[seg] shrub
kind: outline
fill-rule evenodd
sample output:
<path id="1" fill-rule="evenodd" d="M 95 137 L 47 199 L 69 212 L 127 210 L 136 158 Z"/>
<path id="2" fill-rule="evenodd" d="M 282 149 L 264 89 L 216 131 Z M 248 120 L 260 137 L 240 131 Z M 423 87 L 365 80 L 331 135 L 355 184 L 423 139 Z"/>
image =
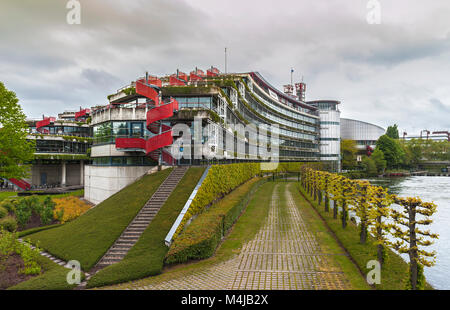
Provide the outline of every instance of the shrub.
<path id="1" fill-rule="evenodd" d="M 18 200 L 9 199 L 7 199 L 0 203 L 0 207 L 6 208 L 5 209 L 9 212 L 15 213 L 15 208 L 17 201 Z"/>
<path id="2" fill-rule="evenodd" d="M 213 255 L 222 238 L 237 220 L 239 216 L 247 205 L 252 195 L 264 180 L 254 179 L 239 187 L 220 201 L 212 206 L 209 210 L 199 215 L 173 243 L 168 252 L 165 259 L 165 264 L 181 263 L 193 259 L 202 259 L 210 257 Z"/>
<path id="3" fill-rule="evenodd" d="M 0 219 L 5 217 L 8 213 L 8 210 L 5 208 L 1 206 L 0 207 Z"/>
<path id="4" fill-rule="evenodd" d="M 92 207 L 83 201 L 76 197 L 71 196 L 69 197 L 65 197 L 58 199 L 54 199 L 54 206 L 52 210 L 53 218 L 58 220 L 62 223 L 73 220 L 81 215 L 87 211 Z"/>
<path id="5" fill-rule="evenodd" d="M 224 196 L 243 183 L 260 173 L 260 163 L 239 163 L 241 164 L 217 165 L 213 165 L 210 169 L 207 176 L 203 182 L 184 217 L 174 236 L 174 240 L 183 229 L 187 221 L 193 216 L 202 213 L 205 209 L 205 208 Z"/>
<path id="6" fill-rule="evenodd" d="M 27 202 L 27 199 L 22 199 L 18 204 L 16 207 L 16 211 L 15 213 L 19 226 L 23 228 L 27 223 L 31 217 L 32 213 L 32 210 Z"/>
<path id="7" fill-rule="evenodd" d="M 51 198 L 47 196 L 45 199 L 39 214 L 40 216 L 41 223 L 44 225 L 47 225 L 51 223 L 53 219 L 53 215 L 55 206 L 55 204 Z"/>
<path id="8" fill-rule="evenodd" d="M 4 229 L 10 232 L 12 232 L 16 231 L 18 224 L 17 226 L 17 222 L 15 218 L 11 216 L 7 216 L 2 219 L 0 219 L 0 228 Z"/>

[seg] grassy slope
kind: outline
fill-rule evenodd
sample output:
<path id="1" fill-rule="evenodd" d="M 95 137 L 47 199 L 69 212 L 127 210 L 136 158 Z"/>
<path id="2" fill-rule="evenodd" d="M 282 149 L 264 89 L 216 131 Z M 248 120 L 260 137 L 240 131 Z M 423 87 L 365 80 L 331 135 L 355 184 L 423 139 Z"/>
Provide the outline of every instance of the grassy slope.
<path id="1" fill-rule="evenodd" d="M 264 223 L 269 211 L 271 198 L 275 185 L 272 181 L 261 185 L 252 197 L 247 207 L 233 227 L 225 240 L 220 246 L 213 257 L 204 260 L 191 262 L 191 263 L 172 266 L 165 268 L 164 273 L 155 277 L 151 277 L 133 282 L 133 286 L 144 286 L 150 284 L 154 281 L 165 281 L 182 276 L 185 276 L 204 268 L 207 268 L 218 263 L 229 259 L 240 252 L 241 247 L 247 242 L 253 239 Z M 121 289 L 130 287 L 130 283 L 125 283 L 115 286 L 115 288 Z M 106 287 L 107 290 L 112 287 Z M 227 199 L 227 195 L 223 199 Z"/>
<path id="2" fill-rule="evenodd" d="M 179 184 L 135 245 L 121 262 L 110 266 L 100 271 L 89 280 L 88 287 L 100 286 L 128 281 L 154 275 L 161 273 L 163 266 L 163 260 L 168 250 L 167 246 L 164 243 L 164 239 L 195 187 L 206 168 L 190 168 Z"/>
<path id="3" fill-rule="evenodd" d="M 90 270 L 120 235 L 143 206 L 169 174 L 172 169 L 167 169 L 160 172 L 145 176 L 138 181 L 128 186 L 73 221 L 56 228 L 39 232 L 29 236 L 32 242 L 39 242 L 39 246 L 57 257 L 66 261 L 73 260 L 78 260 L 81 264 L 82 270 Z"/>
<path id="4" fill-rule="evenodd" d="M 0 202 L 5 199 L 10 197 L 18 195 L 17 194 L 17 192 L 0 192 Z"/>
<path id="5" fill-rule="evenodd" d="M 307 197 L 303 189 L 298 186 L 303 194 L 313 205 L 355 261 L 365 275 L 370 271 L 366 266 L 369 261 L 377 259 L 377 254 L 376 246 L 373 242 L 373 238 L 369 236 L 366 244 L 360 244 L 359 228 L 350 221 L 346 229 L 342 229 L 340 218 L 336 219 L 333 219 L 332 210 L 328 213 L 324 211 L 324 204 L 318 207 L 317 202 L 312 202 L 312 199 Z M 408 265 L 399 255 L 388 249 L 388 258 L 382 269 L 381 276 L 381 284 L 375 285 L 376 289 L 385 290 L 405 290 L 408 273 Z M 427 283 L 427 289 L 433 288 Z"/>

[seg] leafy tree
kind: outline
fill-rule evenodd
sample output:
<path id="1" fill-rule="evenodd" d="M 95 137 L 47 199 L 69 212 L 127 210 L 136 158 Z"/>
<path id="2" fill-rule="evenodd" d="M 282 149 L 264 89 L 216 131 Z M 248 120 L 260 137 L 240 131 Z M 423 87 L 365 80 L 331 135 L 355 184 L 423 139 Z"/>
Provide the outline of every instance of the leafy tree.
<path id="1" fill-rule="evenodd" d="M 341 143 L 341 148 L 342 168 L 345 169 L 349 169 L 349 170 L 353 169 L 357 166 L 356 157 L 357 151 L 356 142 L 353 140 L 342 140 Z"/>
<path id="2" fill-rule="evenodd" d="M 370 157 L 365 156 L 362 160 L 362 166 L 366 172 L 368 176 L 376 176 L 377 174 L 377 167 L 374 160 Z"/>
<path id="3" fill-rule="evenodd" d="M 27 140 L 28 126 L 26 122 L 26 117 L 22 110 L 15 93 L 7 89 L 1 81 L 0 84 L 0 170 L 0 178 L 22 178 L 27 176 L 29 169 L 29 162 L 33 159 L 35 148 L 35 141 Z"/>
<path id="4" fill-rule="evenodd" d="M 384 153 L 379 149 L 375 149 L 370 158 L 372 159 L 375 164 L 378 174 L 383 172 L 387 165 L 387 163 L 384 157 Z"/>
<path id="5" fill-rule="evenodd" d="M 399 139 L 399 136 L 398 127 L 396 124 L 392 126 L 389 126 L 386 132 L 386 135 L 393 139 Z"/>
<path id="6" fill-rule="evenodd" d="M 378 140 L 376 145 L 376 149 L 378 149 L 382 151 L 384 155 L 384 159 L 386 160 L 388 168 L 397 168 L 402 164 L 405 154 L 403 150 L 398 141 L 386 135 L 382 135 Z"/>

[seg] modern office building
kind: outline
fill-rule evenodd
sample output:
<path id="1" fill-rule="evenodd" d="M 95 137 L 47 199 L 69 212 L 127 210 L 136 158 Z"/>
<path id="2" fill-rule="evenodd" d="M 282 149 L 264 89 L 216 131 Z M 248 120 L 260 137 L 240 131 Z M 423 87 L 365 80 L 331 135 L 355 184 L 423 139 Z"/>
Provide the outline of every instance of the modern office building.
<path id="1" fill-rule="evenodd" d="M 330 162 L 334 171 L 340 171 L 340 159 L 341 161 L 340 148 L 341 135 L 340 124 L 340 112 L 338 106 L 341 102 L 330 100 L 322 100 L 318 101 L 309 101 L 308 104 L 314 106 L 319 110 L 320 122 L 320 160 L 324 162 Z"/>
<path id="2" fill-rule="evenodd" d="M 342 118 L 340 120 L 340 132 L 342 140 L 352 140 L 356 141 L 357 148 L 361 151 L 366 151 L 368 147 L 374 149 L 376 145 L 376 142 L 380 136 L 384 135 L 386 131 L 385 129 L 379 126 L 370 123 L 352 119 Z"/>
<path id="3" fill-rule="evenodd" d="M 85 197 L 95 203 L 105 199 L 148 171 L 152 165 L 194 165 L 220 162 L 224 163 L 254 161 L 306 161 L 311 162 L 323 160 L 334 161 L 339 166 L 339 142 L 333 140 L 331 146 L 321 146 L 320 132 L 327 132 L 327 137 L 339 140 L 339 131 L 335 131 L 340 115 L 335 101 L 305 103 L 305 83 L 295 83 L 296 94 L 293 94 L 294 85 L 287 85 L 284 92 L 279 91 L 256 72 L 227 74 L 222 74 L 215 68 L 211 68 L 205 73 L 197 69 L 188 74 L 179 71 L 171 76 L 159 77 L 148 76 L 140 78 L 109 96 L 109 105 L 98 107 L 91 112 L 91 125 L 93 129 L 92 164 L 85 168 Z M 324 121 L 334 122 L 321 124 L 321 110 L 326 110 L 322 117 Z M 320 127 L 331 125 L 330 130 Z"/>
<path id="4" fill-rule="evenodd" d="M 41 120 L 28 120 L 29 128 L 30 126 L 28 139 L 36 141 L 36 149 L 34 159 L 32 164 L 29 178 L 22 180 L 16 185 L 21 188 L 39 188 L 84 185 L 84 165 L 90 163 L 89 154 L 90 148 L 92 144 L 92 129 L 88 123 L 89 109 L 85 109 L 78 112 L 65 112 L 58 115 L 58 117 L 45 117 Z"/>

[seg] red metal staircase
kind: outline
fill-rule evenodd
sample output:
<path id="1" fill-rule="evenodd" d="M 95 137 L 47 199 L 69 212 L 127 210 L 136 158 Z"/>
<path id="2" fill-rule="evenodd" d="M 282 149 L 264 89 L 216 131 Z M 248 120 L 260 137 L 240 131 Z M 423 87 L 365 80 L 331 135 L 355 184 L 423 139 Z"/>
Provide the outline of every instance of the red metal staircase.
<path id="1" fill-rule="evenodd" d="M 173 116 L 175 111 L 178 111 L 179 107 L 178 103 L 175 99 L 171 98 L 169 102 L 162 102 L 157 86 L 148 83 L 144 80 L 138 80 L 136 83 L 136 94 L 140 95 L 148 99 L 148 104 L 150 109 L 147 113 L 146 118 L 147 129 L 155 135 L 147 140 L 142 138 L 116 138 L 115 143 L 117 149 L 128 151 L 144 150 L 147 156 L 160 163 L 164 162 L 167 164 L 171 165 L 175 164 L 175 160 L 168 151 L 164 149 L 165 147 L 173 144 L 172 128 L 169 126 L 162 124 L 162 121 Z"/>
<path id="2" fill-rule="evenodd" d="M 31 185 L 27 182 L 26 181 L 13 178 L 10 178 L 9 181 L 18 187 L 24 190 L 27 190 L 31 189 Z"/>
<path id="3" fill-rule="evenodd" d="M 47 117 L 43 119 L 43 120 L 36 123 L 36 131 L 40 132 L 38 133 L 48 134 L 49 132 L 49 130 L 48 129 L 44 129 L 44 127 L 48 126 L 56 121 L 56 118 L 54 117 Z"/>

